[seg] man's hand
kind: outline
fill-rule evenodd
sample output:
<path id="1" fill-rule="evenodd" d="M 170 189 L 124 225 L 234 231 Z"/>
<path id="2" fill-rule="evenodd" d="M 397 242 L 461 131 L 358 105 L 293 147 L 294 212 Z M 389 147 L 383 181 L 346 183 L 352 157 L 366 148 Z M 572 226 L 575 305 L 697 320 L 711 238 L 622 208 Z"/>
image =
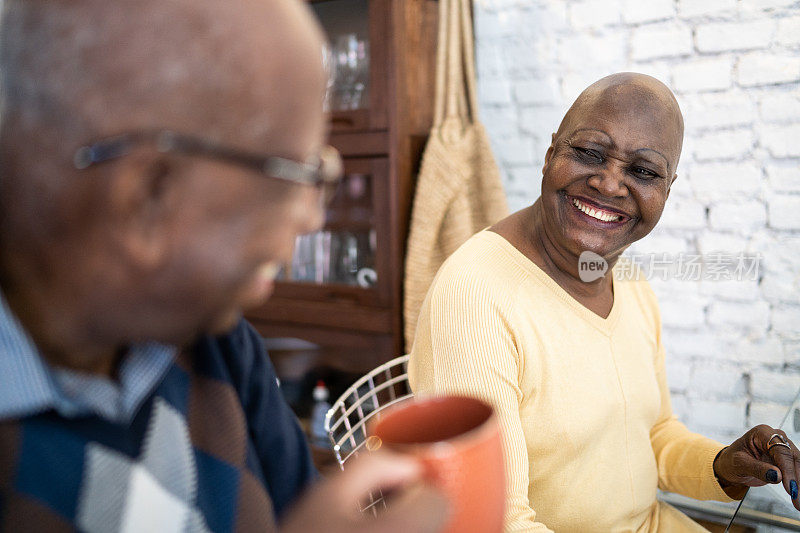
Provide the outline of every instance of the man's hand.
<path id="1" fill-rule="evenodd" d="M 376 452 L 349 463 L 343 472 L 317 484 L 295 505 L 283 522 L 280 532 L 285 533 L 375 533 L 384 532 L 423 533 L 440 531 L 447 518 L 447 502 L 441 493 L 421 481 L 422 467 L 415 459 L 386 452 Z M 363 515 L 359 510 L 359 504 L 371 491 L 376 493 L 378 489 L 392 493 L 391 504 L 376 517 Z"/>
<path id="2" fill-rule="evenodd" d="M 798 477 L 800 473 L 800 453 L 794 443 L 790 441 L 784 432 L 765 425 L 759 425 L 750 430 L 718 454 L 713 466 L 715 474 L 726 493 L 733 498 L 742 498 L 748 486 L 762 486 L 768 483 L 776 484 L 781 482 L 795 507 L 800 511 L 800 501 L 798 497 Z M 788 445 L 778 444 L 784 442 Z"/>

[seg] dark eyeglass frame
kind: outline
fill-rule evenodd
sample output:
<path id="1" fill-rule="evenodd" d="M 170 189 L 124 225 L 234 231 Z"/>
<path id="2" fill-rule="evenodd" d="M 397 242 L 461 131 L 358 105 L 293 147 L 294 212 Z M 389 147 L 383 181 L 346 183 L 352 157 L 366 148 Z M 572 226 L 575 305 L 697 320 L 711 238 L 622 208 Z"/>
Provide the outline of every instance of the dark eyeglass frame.
<path id="1" fill-rule="evenodd" d="M 317 187 L 323 189 L 323 199 L 327 202 L 331 200 L 343 176 L 341 156 L 335 148 L 326 145 L 312 161 L 300 162 L 280 157 L 261 155 L 218 144 L 204 139 L 167 130 L 127 133 L 104 139 L 80 148 L 75 152 L 73 160 L 75 168 L 81 170 L 128 155 L 136 147 L 146 144 L 153 144 L 160 153 L 172 153 L 203 157 L 220 161 L 250 169 L 265 176 L 304 185 Z"/>

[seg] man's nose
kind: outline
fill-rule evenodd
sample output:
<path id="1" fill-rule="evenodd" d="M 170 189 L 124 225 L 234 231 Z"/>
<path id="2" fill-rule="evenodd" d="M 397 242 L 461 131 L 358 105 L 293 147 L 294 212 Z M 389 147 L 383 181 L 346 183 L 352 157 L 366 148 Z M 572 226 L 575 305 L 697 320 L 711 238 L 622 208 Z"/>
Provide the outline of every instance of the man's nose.
<path id="1" fill-rule="evenodd" d="M 605 168 L 591 176 L 588 181 L 589 185 L 603 195 L 609 197 L 624 197 L 628 195 L 628 188 L 626 182 L 626 178 L 625 169 L 623 165 L 613 162 L 609 162 Z"/>

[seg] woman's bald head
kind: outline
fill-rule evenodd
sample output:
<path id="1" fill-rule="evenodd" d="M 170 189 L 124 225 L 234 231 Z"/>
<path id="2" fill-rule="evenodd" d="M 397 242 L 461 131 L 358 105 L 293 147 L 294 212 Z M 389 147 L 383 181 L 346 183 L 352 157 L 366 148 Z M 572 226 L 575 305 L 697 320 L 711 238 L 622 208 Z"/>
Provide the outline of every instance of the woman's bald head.
<path id="1" fill-rule="evenodd" d="M 581 93 L 565 115 L 555 135 L 556 139 L 562 137 L 593 114 L 610 112 L 627 120 L 645 120 L 651 123 L 653 128 L 657 128 L 669 148 L 670 170 L 674 173 L 681 153 L 684 128 L 683 118 L 677 101 L 668 87 L 655 78 L 639 73 L 623 72 L 607 76 L 592 84 Z"/>

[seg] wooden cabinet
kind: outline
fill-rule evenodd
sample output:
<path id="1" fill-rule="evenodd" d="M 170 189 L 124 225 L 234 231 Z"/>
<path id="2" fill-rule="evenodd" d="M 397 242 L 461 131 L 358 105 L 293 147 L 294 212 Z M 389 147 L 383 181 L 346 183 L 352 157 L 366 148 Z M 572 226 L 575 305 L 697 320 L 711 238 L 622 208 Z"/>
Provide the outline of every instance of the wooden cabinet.
<path id="1" fill-rule="evenodd" d="M 265 338 L 298 338 L 315 344 L 318 357 L 308 364 L 325 364 L 359 374 L 403 353 L 402 292 L 405 250 L 415 179 L 421 153 L 432 121 L 438 6 L 434 0 L 326 0 L 309 2 L 327 33 L 335 53 L 343 34 L 368 47 L 368 69 L 360 73 L 364 87 L 357 104 L 335 105 L 330 117 L 330 142 L 343 154 L 346 177 L 328 210 L 326 226 L 321 234 L 299 242 L 296 252 L 297 264 L 285 266 L 285 278 L 278 282 L 273 297 L 263 306 L 248 313 L 248 318 Z M 315 270 L 305 268 L 316 259 Z"/>

